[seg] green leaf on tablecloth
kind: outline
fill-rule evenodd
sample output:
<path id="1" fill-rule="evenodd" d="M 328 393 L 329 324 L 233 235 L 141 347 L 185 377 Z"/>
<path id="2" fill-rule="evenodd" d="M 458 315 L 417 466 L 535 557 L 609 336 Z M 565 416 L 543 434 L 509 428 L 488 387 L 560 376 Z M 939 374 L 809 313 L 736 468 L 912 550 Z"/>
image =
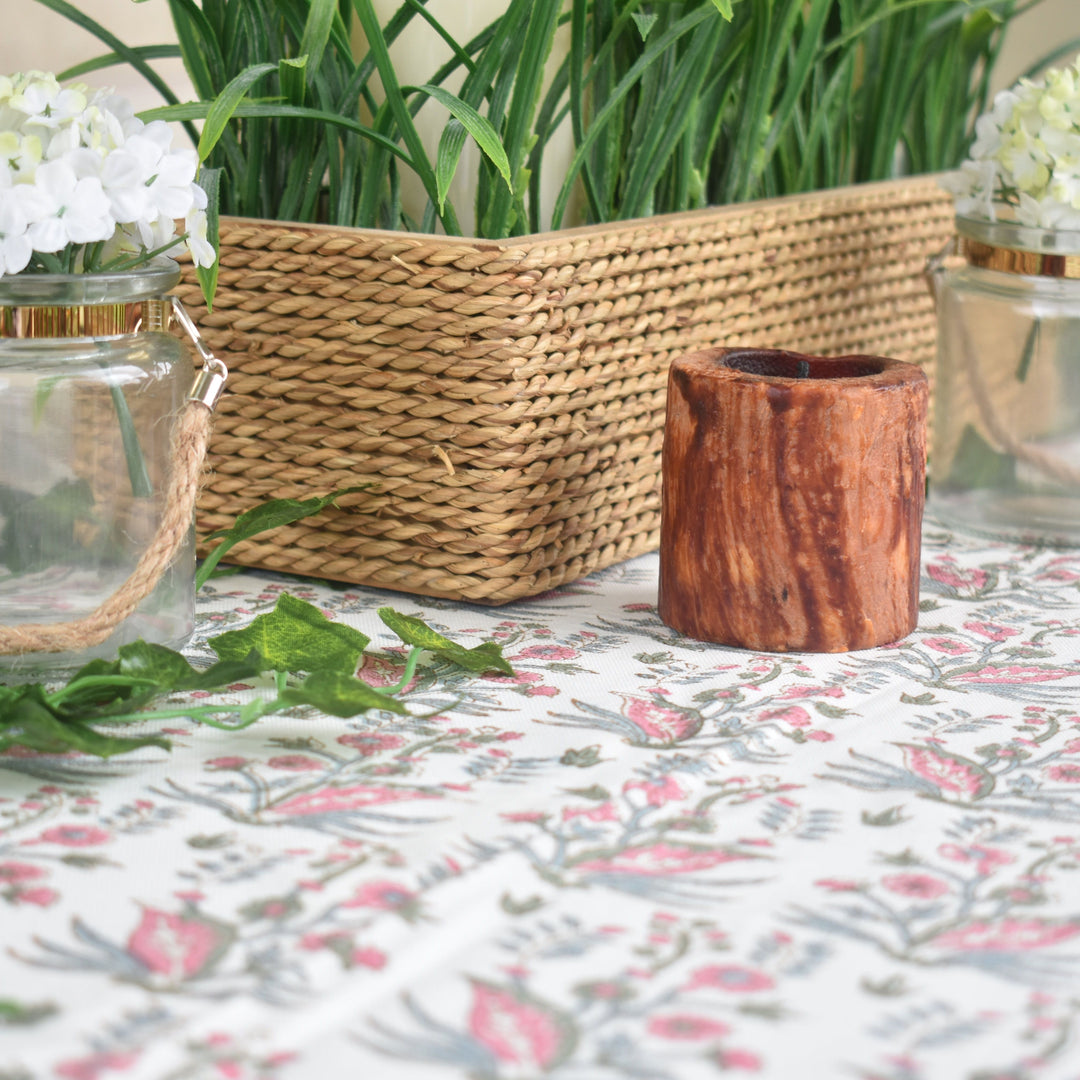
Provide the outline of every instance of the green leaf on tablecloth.
<path id="1" fill-rule="evenodd" d="M 634 659 L 639 662 L 650 666 L 669 664 L 673 658 L 672 652 L 644 653 L 634 654 Z"/>
<path id="2" fill-rule="evenodd" d="M 607 788 L 597 784 L 584 788 L 572 788 L 564 789 L 566 793 L 593 800 L 600 801 L 605 801 L 611 798 L 611 795 Z"/>
<path id="3" fill-rule="evenodd" d="M 400 613 L 389 607 L 378 608 L 378 614 L 382 621 L 408 645 L 424 649 L 475 673 L 497 671 L 511 676 L 515 673 L 509 663 L 503 658 L 501 646 L 493 642 L 487 642 L 470 649 L 455 643 L 432 629 L 420 619 Z"/>
<path id="4" fill-rule="evenodd" d="M 900 699 L 902 703 L 921 705 L 930 705 L 935 703 L 935 697 L 933 693 L 929 691 L 918 695 L 912 695 L 905 692 L 902 693 Z"/>
<path id="5" fill-rule="evenodd" d="M 814 702 L 813 706 L 816 711 L 827 718 L 838 719 L 848 715 L 850 711 L 846 709 L 823 702 Z"/>
<path id="6" fill-rule="evenodd" d="M 908 820 L 903 814 L 903 806 L 894 806 L 878 813 L 874 813 L 866 810 L 862 811 L 861 820 L 864 825 L 876 827 L 887 827 L 896 825 Z"/>
<path id="7" fill-rule="evenodd" d="M 901 852 L 893 854 L 881 854 L 879 857 L 881 861 L 890 865 L 905 866 L 921 865 L 921 859 L 913 852 L 911 848 L 906 848 Z"/>
<path id="8" fill-rule="evenodd" d="M 781 1020 L 790 1015 L 790 1011 L 778 1002 L 753 1002 L 747 1001 L 738 1003 L 737 1011 L 742 1014 L 768 1020 Z"/>
<path id="9" fill-rule="evenodd" d="M 227 833 L 217 834 L 197 834 L 187 839 L 188 846 L 200 850 L 218 850 L 230 846 L 234 841 L 234 835 Z"/>
<path id="10" fill-rule="evenodd" d="M 59 861 L 66 866 L 84 870 L 95 869 L 101 866 L 109 865 L 110 861 L 106 856 L 74 852 L 70 852 L 61 856 Z"/>
<path id="11" fill-rule="evenodd" d="M 296 705 L 311 705 L 330 715 L 347 718 L 372 709 L 380 709 L 402 714 L 407 710 L 399 700 L 372 687 L 368 683 L 339 671 L 316 671 L 298 686 L 286 688 L 280 696 L 283 701 Z"/>
<path id="12" fill-rule="evenodd" d="M 335 500 L 341 496 L 362 491 L 370 485 L 358 485 L 337 490 L 327 495 L 300 500 L 292 499 L 274 499 L 256 506 L 240 514 L 230 528 L 219 530 L 205 537 L 204 542 L 221 538 L 222 542 L 203 561 L 196 578 L 196 589 L 200 588 L 211 575 L 220 559 L 234 546 L 259 534 L 311 517 L 336 504 Z"/>
<path id="13" fill-rule="evenodd" d="M 896 997 L 907 993 L 909 989 L 903 977 L 899 975 L 892 975 L 878 982 L 876 982 L 865 976 L 860 982 L 860 987 L 868 993 L 885 997 Z"/>
<path id="14" fill-rule="evenodd" d="M 18 688 L 20 693 L 5 700 L 0 733 L 0 752 L 16 744 L 43 753 L 64 753 L 74 750 L 105 758 L 149 746 L 169 749 L 171 745 L 167 739 L 158 736 L 124 737 L 100 734 L 80 720 L 58 716 L 54 706 L 47 700 L 45 688 L 38 683 Z"/>
<path id="15" fill-rule="evenodd" d="M 536 894 L 521 901 L 515 900 L 508 892 L 504 892 L 500 900 L 500 906 L 502 910 L 511 915 L 522 915 L 531 913 L 544 905 L 544 899 Z"/>
<path id="16" fill-rule="evenodd" d="M 259 616 L 244 629 L 226 632 L 210 639 L 208 643 L 223 661 L 246 661 L 256 653 L 258 667 L 264 671 L 338 671 L 351 675 L 357 668 L 359 659 L 371 639 L 345 624 L 333 622 L 311 604 L 286 593 L 280 596 L 272 612 Z"/>
<path id="17" fill-rule="evenodd" d="M 600 762 L 600 744 L 594 744 L 581 749 L 568 749 L 560 758 L 560 765 L 583 768 L 592 767 Z"/>
<path id="18" fill-rule="evenodd" d="M 26 1003 L 10 998 L 0 998 L 0 1026 L 29 1026 L 51 1018 L 58 1012 L 57 1006 L 51 1002 Z"/>
<path id="19" fill-rule="evenodd" d="M 119 648 L 118 670 L 121 674 L 144 677 L 153 680 L 164 690 L 175 692 L 193 690 L 213 690 L 260 674 L 259 657 L 256 652 L 239 659 L 221 660 L 205 670 L 197 670 L 179 653 L 165 647 L 140 640 Z"/>

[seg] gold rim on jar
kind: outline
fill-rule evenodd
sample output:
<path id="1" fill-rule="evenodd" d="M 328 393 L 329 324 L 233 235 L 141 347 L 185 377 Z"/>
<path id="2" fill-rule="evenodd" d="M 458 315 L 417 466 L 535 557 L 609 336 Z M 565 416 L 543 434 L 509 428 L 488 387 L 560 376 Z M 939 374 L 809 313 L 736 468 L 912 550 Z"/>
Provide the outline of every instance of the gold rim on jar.
<path id="1" fill-rule="evenodd" d="M 141 331 L 167 331 L 171 316 L 170 306 L 163 299 L 155 298 L 132 303 L 88 304 L 69 306 L 64 305 L 0 306 L 0 338 L 34 339 L 57 338 L 89 338 L 127 335 Z"/>
<path id="2" fill-rule="evenodd" d="M 1080 279 L 1080 255 L 1071 255 L 1024 250 L 989 244 L 967 237 L 960 237 L 960 249 L 970 265 L 980 268 L 1015 274 L 1068 279 Z"/>

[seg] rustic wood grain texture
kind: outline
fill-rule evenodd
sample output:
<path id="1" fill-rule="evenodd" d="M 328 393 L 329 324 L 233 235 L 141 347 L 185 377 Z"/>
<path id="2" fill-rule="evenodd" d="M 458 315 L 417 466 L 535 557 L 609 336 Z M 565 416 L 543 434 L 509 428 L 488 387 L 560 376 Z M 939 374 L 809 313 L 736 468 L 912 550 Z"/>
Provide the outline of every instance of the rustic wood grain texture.
<path id="1" fill-rule="evenodd" d="M 836 652 L 868 648 L 900 639 L 912 631 L 917 622 L 921 519 L 923 513 L 928 382 L 920 369 L 903 361 L 865 356 L 823 358 L 773 350 L 712 348 L 673 361 L 669 378 L 663 464 L 659 615 L 666 624 L 697 639 L 765 651 Z"/>

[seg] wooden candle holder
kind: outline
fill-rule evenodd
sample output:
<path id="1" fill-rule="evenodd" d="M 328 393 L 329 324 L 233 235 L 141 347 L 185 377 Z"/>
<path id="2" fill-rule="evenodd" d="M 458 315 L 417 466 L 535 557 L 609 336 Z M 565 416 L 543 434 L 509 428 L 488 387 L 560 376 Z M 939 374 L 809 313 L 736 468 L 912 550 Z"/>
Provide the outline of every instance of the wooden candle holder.
<path id="1" fill-rule="evenodd" d="M 667 625 L 700 640 L 767 651 L 836 652 L 868 648 L 897 640 L 911 632 L 917 624 L 922 511 L 925 493 L 925 455 L 928 382 L 920 368 L 902 361 L 868 356 L 821 358 L 774 350 L 733 348 L 701 351 L 673 361 L 669 377 L 663 464 L 659 615 Z"/>

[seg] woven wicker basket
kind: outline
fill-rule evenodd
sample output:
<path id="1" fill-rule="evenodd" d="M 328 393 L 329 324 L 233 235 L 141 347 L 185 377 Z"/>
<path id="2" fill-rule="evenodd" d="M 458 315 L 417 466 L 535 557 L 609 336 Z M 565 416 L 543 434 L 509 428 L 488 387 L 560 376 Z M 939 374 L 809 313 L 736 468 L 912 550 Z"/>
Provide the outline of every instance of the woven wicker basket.
<path id="1" fill-rule="evenodd" d="M 240 512 L 269 497 L 303 497 L 370 482 L 365 492 L 341 498 L 341 508 L 235 547 L 229 557 L 243 564 L 441 597 L 495 604 L 533 595 L 658 546 L 660 461 L 667 367 L 674 356 L 704 346 L 747 344 L 829 354 L 859 352 L 927 362 L 934 352 L 935 319 L 922 265 L 952 235 L 952 202 L 932 178 L 918 178 L 497 242 L 232 219 L 222 222 L 222 269 L 213 314 L 205 312 L 189 267 L 180 293 L 211 344 L 233 370 L 216 424 L 209 475 L 200 503 L 200 532 L 225 527 Z"/>

